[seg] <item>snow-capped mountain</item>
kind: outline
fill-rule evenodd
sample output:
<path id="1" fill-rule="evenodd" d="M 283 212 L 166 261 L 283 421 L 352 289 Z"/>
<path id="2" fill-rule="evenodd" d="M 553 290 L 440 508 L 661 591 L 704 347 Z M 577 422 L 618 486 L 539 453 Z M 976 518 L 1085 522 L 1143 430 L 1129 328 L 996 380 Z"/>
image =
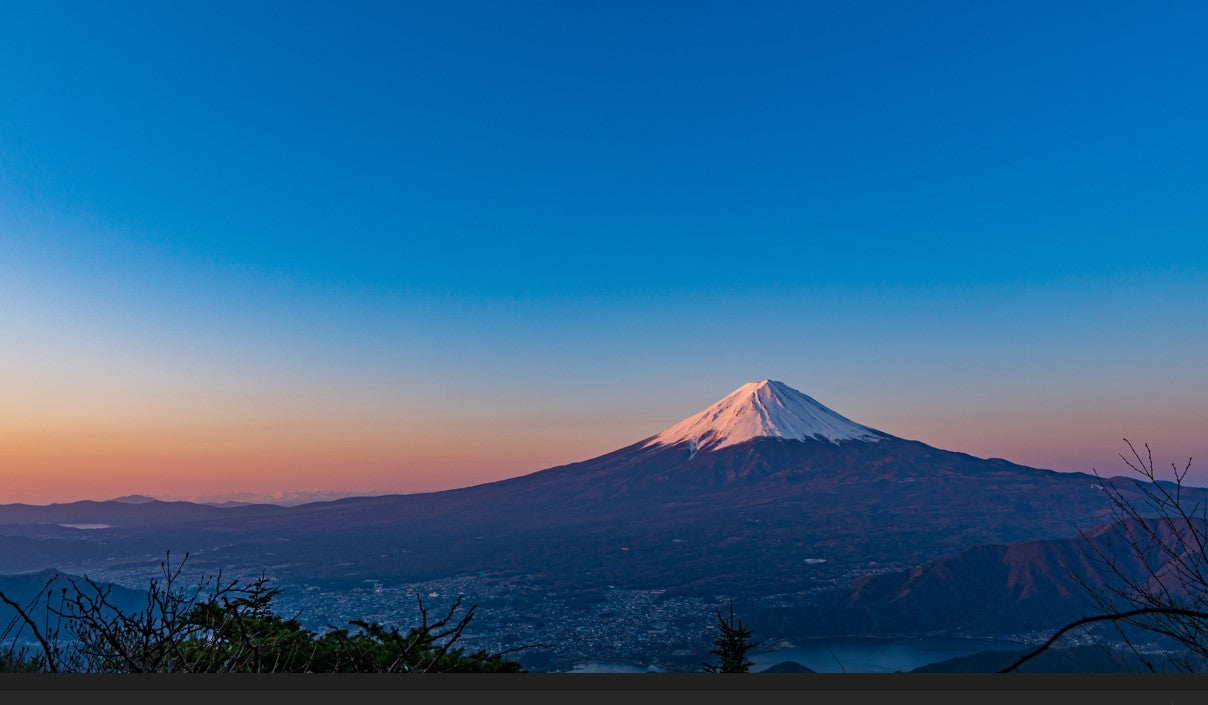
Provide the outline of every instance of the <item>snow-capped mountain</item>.
<path id="1" fill-rule="evenodd" d="M 1064 608 L 1060 568 L 1074 564 L 1076 541 L 1036 544 L 1037 540 L 1063 540 L 1113 519 L 1098 476 L 1038 469 L 941 449 L 861 425 L 780 382 L 764 380 L 743 385 L 711 406 L 656 434 L 604 455 L 500 481 L 440 492 L 351 498 L 286 507 L 265 505 L 219 508 L 179 502 L 83 502 L 45 507 L 0 505 L 0 573 L 55 567 L 80 572 L 141 563 L 164 550 L 193 553 L 195 570 L 270 571 L 282 583 L 360 585 L 368 579 L 399 583 L 457 578 L 459 585 L 499 579 L 544 589 L 509 601 L 508 623 L 548 624 L 552 604 L 599 604 L 614 589 L 715 599 L 719 594 L 766 601 L 764 612 L 751 614 L 764 631 L 796 639 L 818 634 L 899 633 L 899 628 L 941 628 L 955 609 L 967 617 L 1014 609 L 1020 630 L 1056 620 L 1050 606 Z M 602 622 L 569 609 L 558 617 L 595 630 Z M 1208 489 L 1184 488 L 1188 499 L 1208 502 Z M 109 524 L 113 528 L 84 532 L 71 524 Z M 969 602 L 987 602 L 986 610 L 974 611 Z M 1018 549 L 992 545 L 1031 542 Z M 1008 624 L 996 615 L 982 624 Z M 817 602 L 834 592 L 834 603 Z"/>
<path id="2" fill-rule="evenodd" d="M 765 379 L 745 384 L 717 402 L 656 435 L 646 445 L 672 445 L 685 442 L 700 450 L 716 450 L 758 438 L 780 438 L 790 440 L 821 439 L 835 443 L 850 440 L 877 442 L 886 435 L 850 420 L 782 382 Z"/>
<path id="3" fill-rule="evenodd" d="M 181 503 L 79 503 L 54 507 L 0 507 L 0 526 L 27 525 L 41 537 L 48 523 L 104 523 L 118 528 L 107 550 L 119 557 L 145 556 L 161 548 L 201 550 L 214 565 L 241 565 L 257 571 L 269 555 L 282 577 L 386 577 L 403 580 L 494 572 L 535 576 L 572 589 L 617 586 L 733 591 L 744 594 L 804 592 L 874 570 L 915 565 L 978 544 L 1066 537 L 1112 519 L 1098 479 L 1088 474 L 1053 472 L 936 448 L 861 425 L 782 383 L 766 380 L 745 384 L 716 403 L 661 432 L 600 456 L 505 480 L 440 492 L 342 499 L 290 507 L 252 506 L 219 509 Z M 54 546 L 38 544 L 38 555 L 55 562 Z M 0 545 L 0 565 L 20 547 Z M 71 544 L 62 549 L 94 551 L 92 544 Z M 65 527 L 63 542 L 76 540 Z"/>

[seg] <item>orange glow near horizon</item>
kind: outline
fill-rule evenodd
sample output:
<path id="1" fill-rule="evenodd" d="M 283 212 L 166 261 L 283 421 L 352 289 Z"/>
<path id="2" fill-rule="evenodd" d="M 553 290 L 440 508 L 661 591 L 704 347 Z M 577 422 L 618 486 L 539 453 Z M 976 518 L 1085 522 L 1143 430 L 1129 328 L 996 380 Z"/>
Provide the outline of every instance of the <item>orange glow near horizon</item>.
<path id="1" fill-rule="evenodd" d="M 454 430 L 394 431 L 361 428 L 360 432 L 308 426 L 199 428 L 195 426 L 121 427 L 97 426 L 0 432 L 0 460 L 4 481 L 0 503 L 47 503 L 143 494 L 171 499 L 242 493 L 273 493 L 307 491 L 370 492 L 419 492 L 454 488 L 498 480 L 585 458 L 611 450 L 603 445 L 584 451 L 594 441 L 578 436 L 517 437 L 509 428 L 486 429 L 469 436 Z"/>
<path id="2" fill-rule="evenodd" d="M 473 11 L 389 1 L 350 11 L 338 3 L 291 4 L 287 23 L 276 6 L 241 6 L 236 33 L 228 12 L 164 2 L 117 10 L 108 3 L 24 3 L 0 19 L 0 503 L 106 499 L 134 494 L 183 499 L 246 494 L 416 492 L 465 487 L 593 458 L 659 433 L 753 380 L 777 379 L 854 422 L 940 448 L 1055 470 L 1123 473 L 1121 437 L 1152 444 L 1159 463 L 1205 456 L 1188 478 L 1208 486 L 1208 245 L 1203 191 L 1208 134 L 1203 127 L 1204 6 L 1096 13 L 1092 32 L 1082 11 L 1015 14 L 983 3 L 871 13 L 853 3 L 776 3 L 753 13 L 735 2 L 699 11 L 650 3 L 606 10 L 565 2 L 524 12 L 507 3 L 476 3 Z"/>
<path id="3" fill-rule="evenodd" d="M 406 423 L 390 418 L 337 423 L 297 416 L 272 422 L 247 420 L 224 423 L 130 417 L 103 422 L 99 418 L 56 426 L 44 423 L 7 423 L 0 432 L 0 463 L 4 480 L 0 503 L 48 503 L 144 494 L 169 499 L 310 491 L 362 493 L 435 491 L 494 481 L 593 457 L 638 441 L 668 424 L 654 415 L 623 418 L 619 412 L 610 423 L 598 415 L 576 419 L 547 414 L 512 415 L 506 422 L 475 418 L 471 424 Z M 1120 424 L 1103 415 L 1057 424 L 1051 419 L 983 415 L 954 424 L 955 414 L 918 414 L 917 418 L 900 417 L 871 425 L 933 446 L 1045 468 L 1116 475 L 1128 472 L 1116 454 L 1125 448 L 1111 428 Z M 1160 463 L 1185 462 L 1193 423 L 1150 422 L 1131 440 L 1153 444 Z"/>

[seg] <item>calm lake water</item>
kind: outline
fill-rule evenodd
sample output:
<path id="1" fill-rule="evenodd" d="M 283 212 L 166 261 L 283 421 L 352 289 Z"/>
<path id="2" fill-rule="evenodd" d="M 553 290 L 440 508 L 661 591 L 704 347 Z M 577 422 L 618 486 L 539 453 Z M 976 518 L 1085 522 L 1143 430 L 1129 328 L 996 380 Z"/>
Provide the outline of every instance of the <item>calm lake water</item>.
<path id="1" fill-rule="evenodd" d="M 784 661 L 795 661 L 818 672 L 831 673 L 887 673 L 911 670 L 919 666 L 990 650 L 1007 650 L 1025 652 L 1033 648 L 1017 642 L 982 639 L 892 639 L 852 638 L 836 640 L 823 640 L 803 642 L 794 648 L 750 654 L 749 658 L 755 663 L 751 671 L 759 671 Z"/>
<path id="2" fill-rule="evenodd" d="M 650 667 L 645 667 L 622 663 L 595 662 L 577 663 L 569 673 L 636 673 L 653 672 L 657 669 Z"/>
<path id="3" fill-rule="evenodd" d="M 988 650 L 1007 650 L 1025 652 L 1033 648 L 1017 642 L 982 639 L 906 639 L 851 638 L 835 640 L 821 640 L 804 642 L 796 647 L 748 655 L 755 664 L 750 671 L 757 672 L 784 661 L 796 661 L 818 672 L 829 673 L 878 673 L 905 672 L 924 665 Z M 653 667 L 611 662 L 587 662 L 577 664 L 571 672 L 578 673 L 638 673 L 654 671 Z"/>

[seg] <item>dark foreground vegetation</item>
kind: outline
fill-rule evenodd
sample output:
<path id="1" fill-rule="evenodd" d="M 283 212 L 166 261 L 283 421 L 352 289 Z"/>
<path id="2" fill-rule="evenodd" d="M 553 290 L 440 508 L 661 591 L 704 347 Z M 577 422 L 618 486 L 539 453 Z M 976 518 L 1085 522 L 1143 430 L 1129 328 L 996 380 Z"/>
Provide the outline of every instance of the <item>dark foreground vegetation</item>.
<path id="1" fill-rule="evenodd" d="M 21 604 L 0 592 L 0 600 L 16 613 L 0 634 L 6 646 L 0 652 L 0 672 L 140 673 L 290 673 L 315 672 L 386 673 L 445 672 L 520 672 L 522 665 L 506 656 L 540 644 L 493 653 L 480 650 L 470 653 L 455 645 L 474 616 L 475 607 L 463 608 L 460 598 L 439 615 L 431 616 L 418 596 L 421 623 L 404 630 L 374 622 L 352 621 L 346 629 L 333 628 L 321 635 L 302 627 L 296 618 L 284 617 L 273 610 L 273 599 L 281 592 L 264 577 L 244 582 L 211 575 L 185 587 L 181 579 L 185 559 L 173 564 L 169 555 L 161 564 L 161 576 L 150 583 L 144 603 L 135 609 L 119 607 L 112 598 L 114 587 L 83 578 L 51 576 L 34 599 Z"/>

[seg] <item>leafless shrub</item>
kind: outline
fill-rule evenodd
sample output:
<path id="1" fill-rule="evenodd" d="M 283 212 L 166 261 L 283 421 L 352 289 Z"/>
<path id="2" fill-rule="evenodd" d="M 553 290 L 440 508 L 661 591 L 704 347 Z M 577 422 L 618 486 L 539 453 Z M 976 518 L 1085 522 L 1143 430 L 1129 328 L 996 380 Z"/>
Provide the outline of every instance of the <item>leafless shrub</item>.
<path id="1" fill-rule="evenodd" d="M 464 610 L 459 597 L 440 618 L 433 620 L 417 594 L 421 623 L 405 631 L 358 619 L 350 623 L 354 631 L 332 628 L 322 635 L 303 628 L 297 618 L 285 618 L 271 610 L 274 598 L 281 593 L 264 575 L 254 580 L 225 579 L 220 572 L 186 585 L 181 576 L 188 556 L 174 564 L 169 553 L 160 564 L 160 575 L 150 582 L 142 607 L 124 612 L 112 598 L 113 587 L 87 578 L 60 578 L 68 584 L 53 588 L 57 578 L 51 579 L 31 602 L 22 606 L 1 593 L 0 598 L 18 613 L 2 636 L 10 642 L 7 653 L 0 652 L 0 670 L 94 673 L 371 672 L 519 671 L 521 665 L 503 656 L 542 645 L 531 645 L 494 653 L 483 651 L 468 653 L 456 645 L 474 616 L 475 607 Z M 29 631 L 41 652 L 18 644 L 18 636 Z"/>
<path id="2" fill-rule="evenodd" d="M 1096 475 L 1112 510 L 1112 524 L 1093 532 L 1081 531 L 1088 556 L 1108 579 L 1092 584 L 1084 576 L 1070 574 L 1091 598 L 1099 613 L 1072 622 L 1055 633 L 1044 645 L 1024 656 L 1003 671 L 1012 671 L 1049 648 L 1066 632 L 1091 624 L 1111 624 L 1126 647 L 1152 672 L 1161 668 L 1191 671 L 1200 670 L 1208 660 L 1208 514 L 1208 506 L 1188 496 L 1184 485 L 1191 468 L 1191 457 L 1182 468 L 1172 463 L 1170 480 L 1160 479 L 1148 443 L 1144 457 L 1130 441 L 1123 439 L 1130 452 L 1119 456 L 1137 477 L 1122 485 Z M 1151 654 L 1144 651 L 1135 644 L 1138 633 L 1159 636 L 1182 648 L 1182 653 Z"/>

